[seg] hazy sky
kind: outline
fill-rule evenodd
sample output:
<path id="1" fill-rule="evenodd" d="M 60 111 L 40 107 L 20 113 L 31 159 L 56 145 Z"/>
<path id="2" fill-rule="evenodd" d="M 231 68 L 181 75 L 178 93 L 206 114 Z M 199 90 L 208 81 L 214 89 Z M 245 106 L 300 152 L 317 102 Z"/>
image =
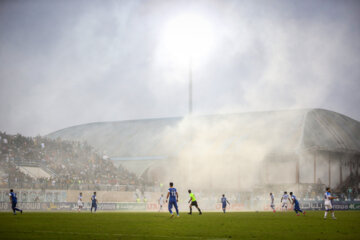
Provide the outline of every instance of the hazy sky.
<path id="1" fill-rule="evenodd" d="M 193 78 L 194 114 L 206 114 L 300 108 L 324 108 L 345 114 L 360 121 L 360 1 L 233 1 L 227 0 L 209 1 L 139 1 L 135 0 L 121 1 L 111 1 L 71 0 L 67 1 L 35 0 L 0 0 L 0 131 L 29 135 L 46 134 L 65 127 L 90 122 L 180 116 L 186 115 L 188 110 L 188 60 L 178 57 L 180 48 L 169 49 L 170 34 L 177 34 L 170 22 L 182 16 L 198 16 L 211 31 L 203 45 L 209 49 L 193 50 Z"/>

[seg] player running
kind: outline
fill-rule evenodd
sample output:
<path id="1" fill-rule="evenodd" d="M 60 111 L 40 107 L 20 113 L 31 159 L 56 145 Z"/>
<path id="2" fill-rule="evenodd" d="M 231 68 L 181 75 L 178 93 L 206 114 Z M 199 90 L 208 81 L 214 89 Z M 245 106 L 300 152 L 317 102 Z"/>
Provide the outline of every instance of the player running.
<path id="1" fill-rule="evenodd" d="M 81 191 L 78 198 L 78 203 L 77 201 L 78 207 L 78 212 L 80 212 L 81 211 L 83 207 L 83 204 L 82 197 L 83 199 Z"/>
<path id="2" fill-rule="evenodd" d="M 226 213 L 226 210 L 227 202 L 230 206 L 230 202 L 226 199 L 225 194 L 223 194 L 221 200 L 223 213 Z"/>
<path id="3" fill-rule="evenodd" d="M 91 214 L 94 207 L 94 212 L 96 212 L 97 208 L 97 204 L 98 202 L 96 197 L 96 193 L 95 191 L 91 198 L 92 205 L 91 206 Z"/>
<path id="4" fill-rule="evenodd" d="M 287 202 L 289 201 L 291 205 L 291 201 L 287 193 L 287 191 L 285 191 L 284 194 L 281 199 L 282 207 L 282 211 L 284 211 L 284 208 L 286 212 L 287 210 L 288 204 Z"/>
<path id="5" fill-rule="evenodd" d="M 271 202 L 270 206 L 273 210 L 274 214 L 276 212 L 274 202 L 274 197 L 272 193 L 270 193 Z"/>
<path id="6" fill-rule="evenodd" d="M 298 211 L 299 212 L 303 213 L 303 215 L 305 215 L 305 211 L 302 211 L 300 208 L 300 206 L 298 200 L 297 201 L 295 194 L 294 196 L 292 192 L 290 192 L 291 200 L 292 198 L 292 203 L 294 206 L 294 210 L 296 213 L 298 217 L 299 215 Z"/>
<path id="7" fill-rule="evenodd" d="M 327 217 L 328 211 L 331 211 L 332 215 L 332 217 L 335 221 L 336 218 L 334 214 L 334 210 L 332 205 L 332 200 L 338 198 L 336 197 L 331 196 L 331 190 L 328 186 L 326 189 L 326 193 L 324 195 L 324 200 L 325 210 L 324 219 L 328 218 Z"/>
<path id="8" fill-rule="evenodd" d="M 161 211 L 163 206 L 164 202 L 163 194 L 162 193 L 159 199 L 159 207 L 160 205 L 159 209 L 159 213 Z"/>
<path id="9" fill-rule="evenodd" d="M 16 211 L 20 211 L 21 215 L 23 212 L 24 211 L 18 208 L 16 208 L 17 202 L 16 192 L 15 194 L 13 191 L 13 189 L 10 189 L 9 197 L 11 204 L 14 216 L 15 214 L 16 216 Z"/>
<path id="10" fill-rule="evenodd" d="M 173 183 L 171 181 L 169 185 L 171 187 L 168 189 L 168 193 L 166 198 L 166 202 L 168 202 L 168 198 L 169 200 L 168 209 L 171 215 L 171 218 L 174 217 L 174 213 L 172 212 L 172 208 L 174 205 L 177 215 L 177 217 L 179 217 L 178 204 L 177 206 L 178 198 L 178 194 L 176 190 L 177 189 L 173 187 Z"/>
<path id="11" fill-rule="evenodd" d="M 198 206 L 195 196 L 191 191 L 189 188 L 188 192 L 190 197 L 190 200 L 187 202 L 189 203 L 191 202 L 190 206 L 189 204 L 190 211 L 191 212 L 187 213 L 191 215 L 192 213 L 192 206 L 194 206 L 198 209 L 199 213 L 199 215 L 202 215 L 202 213 L 199 207 Z"/>

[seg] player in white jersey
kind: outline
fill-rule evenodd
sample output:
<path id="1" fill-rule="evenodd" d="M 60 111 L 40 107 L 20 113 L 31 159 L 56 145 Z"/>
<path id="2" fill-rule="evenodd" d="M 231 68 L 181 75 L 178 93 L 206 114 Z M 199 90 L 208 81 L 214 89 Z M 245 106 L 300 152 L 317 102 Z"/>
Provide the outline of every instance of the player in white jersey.
<path id="1" fill-rule="evenodd" d="M 81 191 L 78 198 L 78 203 L 77 201 L 78 207 L 78 212 L 80 212 L 83 207 L 82 195 Z"/>
<path id="2" fill-rule="evenodd" d="M 164 202 L 163 194 L 161 194 L 161 197 L 159 199 L 159 213 L 161 211 L 163 206 Z"/>
<path id="3" fill-rule="evenodd" d="M 331 211 L 332 215 L 332 218 L 335 219 L 336 219 L 334 214 L 333 203 L 332 205 L 332 200 L 338 198 L 336 197 L 331 196 L 331 190 L 328 186 L 326 189 L 326 193 L 324 195 L 324 200 L 325 210 L 324 219 L 328 218 L 327 217 L 328 211 Z"/>
<path id="4" fill-rule="evenodd" d="M 274 214 L 276 212 L 274 202 L 274 197 L 272 193 L 270 193 L 271 202 L 270 206 L 273 210 Z"/>
<path id="5" fill-rule="evenodd" d="M 282 206 L 282 210 L 283 212 L 285 208 L 285 212 L 286 210 L 287 212 L 288 200 L 291 205 L 290 197 L 289 199 L 289 197 L 286 191 L 285 190 L 284 194 L 281 199 Z"/>

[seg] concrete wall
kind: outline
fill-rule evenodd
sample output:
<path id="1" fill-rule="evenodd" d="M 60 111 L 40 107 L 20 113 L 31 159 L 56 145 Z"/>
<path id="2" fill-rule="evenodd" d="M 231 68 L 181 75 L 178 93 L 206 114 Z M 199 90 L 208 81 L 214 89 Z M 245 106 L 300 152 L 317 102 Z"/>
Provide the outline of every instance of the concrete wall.
<path id="1" fill-rule="evenodd" d="M 352 156 L 344 154 L 331 152 L 325 152 L 317 151 L 316 154 L 312 152 L 296 154 L 293 157 L 289 156 L 285 157 L 281 155 L 269 158 L 264 168 L 263 174 L 266 183 L 273 184 L 277 184 L 296 183 L 296 163 L 297 159 L 296 156 L 298 156 L 299 166 L 299 183 L 314 183 L 314 171 L 315 173 L 315 183 L 322 183 L 335 189 L 341 182 L 340 177 L 340 170 L 342 173 L 342 181 L 345 181 L 350 174 L 350 167 L 343 164 Z M 341 161 L 343 166 L 340 168 Z M 353 169 L 353 173 L 355 173 L 355 169 Z M 316 158 L 315 165 L 313 164 Z"/>

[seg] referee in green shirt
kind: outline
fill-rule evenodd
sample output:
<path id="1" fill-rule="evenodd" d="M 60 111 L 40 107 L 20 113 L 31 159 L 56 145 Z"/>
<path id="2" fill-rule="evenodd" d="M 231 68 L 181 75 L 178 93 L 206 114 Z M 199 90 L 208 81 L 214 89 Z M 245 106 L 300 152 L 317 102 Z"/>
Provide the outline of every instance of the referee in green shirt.
<path id="1" fill-rule="evenodd" d="M 202 213 L 199 207 L 198 206 L 195 196 L 191 191 L 189 188 L 188 193 L 189 191 L 190 200 L 187 202 L 190 203 L 191 201 L 190 207 L 189 205 L 190 211 L 191 212 L 187 213 L 191 215 L 192 213 L 192 206 L 194 206 L 198 209 L 199 213 L 200 216 Z"/>

